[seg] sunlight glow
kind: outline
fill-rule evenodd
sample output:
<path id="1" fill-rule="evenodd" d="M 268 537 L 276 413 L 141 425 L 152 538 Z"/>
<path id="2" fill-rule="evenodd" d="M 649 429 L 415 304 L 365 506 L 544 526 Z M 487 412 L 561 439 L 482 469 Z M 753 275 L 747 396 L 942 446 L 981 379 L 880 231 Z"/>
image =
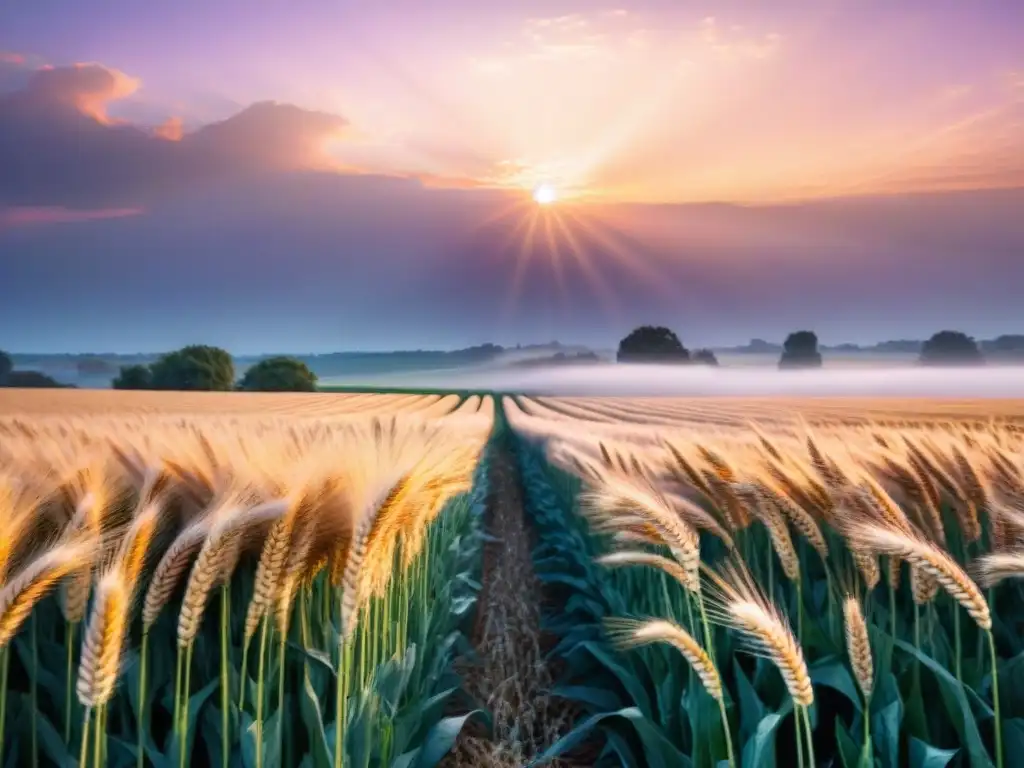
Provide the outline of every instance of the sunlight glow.
<path id="1" fill-rule="evenodd" d="M 557 200 L 557 191 L 550 185 L 546 184 L 542 184 L 535 189 L 533 193 L 533 197 L 536 203 L 543 206 L 549 205 L 553 203 Z"/>

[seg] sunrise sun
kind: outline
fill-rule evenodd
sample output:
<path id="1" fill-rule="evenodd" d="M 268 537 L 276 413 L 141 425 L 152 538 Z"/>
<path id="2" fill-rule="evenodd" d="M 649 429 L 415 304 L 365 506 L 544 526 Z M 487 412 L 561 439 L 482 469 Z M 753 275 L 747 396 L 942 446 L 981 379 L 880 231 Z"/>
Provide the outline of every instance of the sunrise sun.
<path id="1" fill-rule="evenodd" d="M 545 206 L 552 204 L 557 200 L 557 191 L 550 185 L 544 184 L 537 187 L 533 192 L 533 197 L 536 203 L 540 205 Z"/>

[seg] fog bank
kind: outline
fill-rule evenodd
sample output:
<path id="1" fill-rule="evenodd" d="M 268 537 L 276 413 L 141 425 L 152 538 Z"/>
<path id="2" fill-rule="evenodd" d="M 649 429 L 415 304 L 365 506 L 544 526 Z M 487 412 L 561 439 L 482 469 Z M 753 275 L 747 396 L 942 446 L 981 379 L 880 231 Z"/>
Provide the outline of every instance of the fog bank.
<path id="1" fill-rule="evenodd" d="M 774 368 L 715 368 L 692 366 L 598 365 L 556 366 L 523 370 L 502 369 L 423 372 L 325 380 L 321 384 L 449 389 L 479 389 L 565 396 L 608 395 L 635 396 L 806 396 L 961 398 L 1024 398 L 1024 367 L 938 368 L 869 367 L 794 371 L 780 371 Z"/>

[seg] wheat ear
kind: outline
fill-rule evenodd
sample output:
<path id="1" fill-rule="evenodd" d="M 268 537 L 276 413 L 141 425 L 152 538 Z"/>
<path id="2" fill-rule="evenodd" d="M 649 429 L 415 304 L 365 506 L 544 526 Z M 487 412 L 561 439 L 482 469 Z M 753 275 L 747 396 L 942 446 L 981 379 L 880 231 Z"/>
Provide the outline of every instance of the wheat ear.
<path id="1" fill-rule="evenodd" d="M 859 601 L 851 595 L 846 597 L 843 604 L 847 649 L 854 676 L 865 700 L 870 700 L 873 688 L 874 676 L 873 661 L 867 625 Z"/>
<path id="2" fill-rule="evenodd" d="M 84 706 L 92 708 L 104 705 L 112 696 L 117 678 L 123 642 L 127 624 L 129 596 L 122 574 L 116 569 L 104 576 L 97 585 L 93 606 L 83 643 L 76 690 L 79 700 Z"/>
<path id="3" fill-rule="evenodd" d="M 657 643 L 666 643 L 677 649 L 694 670 L 705 689 L 716 700 L 720 701 L 724 698 L 721 679 L 717 669 L 710 657 L 700 644 L 683 628 L 669 621 L 663 620 L 651 620 L 645 621 L 623 618 L 607 618 L 604 622 L 604 626 L 611 642 L 617 649 L 626 650 Z"/>
<path id="4" fill-rule="evenodd" d="M 1024 550 L 988 553 L 977 559 L 972 566 L 981 586 L 985 588 L 993 587 L 1005 579 L 1024 577 Z"/>
<path id="5" fill-rule="evenodd" d="M 192 643 L 199 628 L 211 590 L 223 572 L 224 560 L 230 555 L 231 547 L 244 529 L 279 517 L 287 509 L 288 501 L 272 501 L 247 510 L 225 511 L 212 528 L 191 570 L 180 610 L 177 635 L 179 647 L 186 648 Z"/>
<path id="6" fill-rule="evenodd" d="M 623 550 L 609 553 L 596 558 L 596 562 L 607 567 L 619 567 L 636 565 L 653 567 L 665 572 L 685 588 L 689 589 L 689 584 L 691 580 L 690 574 L 675 560 L 655 554 L 642 551 Z"/>
<path id="7" fill-rule="evenodd" d="M 0 590 L 0 650 L 5 647 L 31 613 L 35 605 L 60 583 L 65 577 L 89 568 L 97 548 L 97 542 L 88 539 L 58 546 L 37 557 L 11 578 Z"/>
<path id="8" fill-rule="evenodd" d="M 795 704 L 806 708 L 813 703 L 813 688 L 803 652 L 788 623 L 775 606 L 756 585 L 742 566 L 726 563 L 720 576 L 708 571 L 715 584 L 712 603 L 716 620 L 740 633 L 757 654 L 768 656 L 779 670 Z"/>
<path id="9" fill-rule="evenodd" d="M 154 571 L 144 598 L 142 616 L 144 629 L 148 631 L 156 620 L 160 612 L 169 601 L 188 566 L 190 557 L 199 549 L 209 530 L 210 524 L 209 519 L 203 519 L 189 526 L 175 538 L 158 563 Z"/>
<path id="10" fill-rule="evenodd" d="M 981 628 L 987 631 L 991 629 L 992 623 L 989 608 L 978 586 L 948 554 L 931 543 L 919 537 L 882 525 L 860 523 L 851 527 L 848 537 L 855 549 L 896 556 L 937 580 L 940 586 L 963 607 Z"/>

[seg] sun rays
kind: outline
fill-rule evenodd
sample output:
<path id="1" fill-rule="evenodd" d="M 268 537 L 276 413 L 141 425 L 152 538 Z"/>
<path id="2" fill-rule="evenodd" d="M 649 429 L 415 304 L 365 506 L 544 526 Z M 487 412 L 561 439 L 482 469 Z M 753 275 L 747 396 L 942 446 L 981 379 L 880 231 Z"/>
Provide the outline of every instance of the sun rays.
<path id="1" fill-rule="evenodd" d="M 501 316 L 508 321 L 528 304 L 535 309 L 538 301 L 536 294 L 550 292 L 551 310 L 572 312 L 581 302 L 598 306 L 607 318 L 616 322 L 621 319 L 622 305 L 618 292 L 623 280 L 639 283 L 654 294 L 662 295 L 675 290 L 673 278 L 636 233 L 625 232 L 602 216 L 600 209 L 559 194 L 558 188 L 544 184 L 518 195 L 474 226 L 471 238 L 486 242 L 487 258 L 500 262 L 507 270 L 506 287 Z"/>

